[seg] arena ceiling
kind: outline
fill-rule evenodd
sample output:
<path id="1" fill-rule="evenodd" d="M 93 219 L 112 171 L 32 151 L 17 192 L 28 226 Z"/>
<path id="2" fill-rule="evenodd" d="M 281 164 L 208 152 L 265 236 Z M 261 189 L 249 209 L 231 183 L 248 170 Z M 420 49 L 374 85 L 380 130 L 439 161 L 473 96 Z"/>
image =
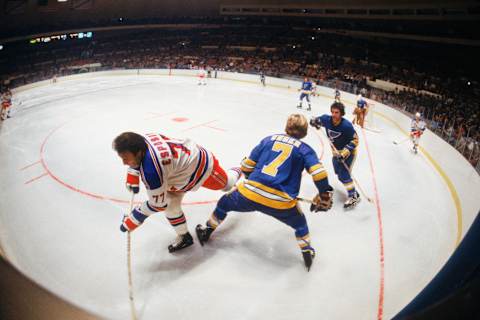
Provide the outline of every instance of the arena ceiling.
<path id="1" fill-rule="evenodd" d="M 335 11 L 331 17 L 338 17 L 348 10 L 366 10 L 367 14 L 358 17 L 371 18 L 368 13 L 370 9 L 386 8 L 392 10 L 392 8 L 414 8 L 430 10 L 438 12 L 434 18 L 445 19 L 444 8 L 452 8 L 459 11 L 454 13 L 456 20 L 472 7 L 480 8 L 479 1 L 468 1 L 402 0 L 344 0 L 335 1 L 331 0 L 303 1 L 280 0 L 150 0 L 59 0 L 22 0 L 0 0 L 0 26 L 11 28 L 57 23 L 59 24 L 73 21 L 78 22 L 102 21 L 122 18 L 127 19 L 200 16 L 215 17 L 233 15 L 244 15 L 303 16 L 302 7 L 321 14 L 313 14 L 309 12 L 311 16 L 322 16 L 326 7 L 330 10 L 339 10 L 339 15 Z M 388 10 L 387 15 L 377 14 L 374 18 L 388 18 Z M 289 12 L 282 8 L 296 8 L 297 11 Z M 428 14 L 414 18 L 428 19 Z"/>

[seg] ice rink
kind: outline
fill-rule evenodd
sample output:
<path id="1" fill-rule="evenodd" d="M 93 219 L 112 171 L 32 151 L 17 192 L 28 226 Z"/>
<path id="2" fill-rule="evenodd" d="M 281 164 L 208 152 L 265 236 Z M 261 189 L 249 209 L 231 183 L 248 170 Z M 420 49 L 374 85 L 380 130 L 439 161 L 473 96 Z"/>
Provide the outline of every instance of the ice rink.
<path id="1" fill-rule="evenodd" d="M 24 91 L 16 95 L 10 119 L 0 124 L 0 241 L 9 260 L 32 279 L 66 300 L 106 319 L 128 319 L 130 315 L 127 276 L 127 236 L 118 230 L 123 214 L 127 211 L 129 196 L 124 186 L 126 168 L 111 147 L 112 139 L 122 131 L 158 132 L 171 137 L 189 137 L 215 154 L 224 168 L 237 165 L 264 136 L 283 132 L 288 114 L 297 113 L 298 91 L 263 86 L 258 83 L 211 79 L 206 86 L 197 86 L 195 78 L 177 76 L 100 76 L 95 78 L 61 82 Z M 415 155 L 409 142 L 396 145 L 391 142 L 406 138 L 394 125 L 378 116 L 375 123 L 380 132 L 357 129 L 360 140 L 359 154 L 352 172 L 374 204 L 364 198 L 353 211 L 344 211 L 345 190 L 334 174 L 327 140 L 323 134 L 311 128 L 305 140 L 315 149 L 328 170 L 330 183 L 335 189 L 333 209 L 326 213 L 309 213 L 307 204 L 302 204 L 309 224 L 313 245 L 317 253 L 312 269 L 307 273 L 292 230 L 266 215 L 231 213 L 206 246 L 195 245 L 176 254 L 168 254 L 167 247 L 175 237 L 173 229 L 161 213 L 151 217 L 132 234 L 133 285 L 136 308 L 140 319 L 303 319 L 389 319 L 414 297 L 439 270 L 455 247 L 456 224 L 455 209 L 447 188 L 438 173 L 421 152 Z M 184 210 L 192 235 L 196 224 L 205 222 L 222 193 L 202 188 L 185 196 Z M 311 112 L 299 110 L 308 117 L 327 113 L 334 96 L 313 97 Z M 309 174 L 304 176 L 300 196 L 310 199 L 316 194 Z M 347 103 L 347 118 L 351 119 L 352 105 Z M 146 200 L 143 189 L 135 201 Z"/>

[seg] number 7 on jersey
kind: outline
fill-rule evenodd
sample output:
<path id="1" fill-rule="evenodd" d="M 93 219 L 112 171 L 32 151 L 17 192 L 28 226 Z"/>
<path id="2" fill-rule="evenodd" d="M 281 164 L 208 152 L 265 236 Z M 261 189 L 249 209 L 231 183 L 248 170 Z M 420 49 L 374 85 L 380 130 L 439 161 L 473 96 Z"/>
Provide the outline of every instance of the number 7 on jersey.
<path id="1" fill-rule="evenodd" d="M 280 152 L 275 158 L 274 160 L 267 165 L 265 165 L 262 169 L 262 173 L 264 173 L 273 177 L 275 177 L 276 176 L 278 172 L 278 168 L 288 159 L 291 154 L 293 147 L 292 145 L 283 143 L 278 141 L 274 143 L 272 147 L 272 151 Z"/>

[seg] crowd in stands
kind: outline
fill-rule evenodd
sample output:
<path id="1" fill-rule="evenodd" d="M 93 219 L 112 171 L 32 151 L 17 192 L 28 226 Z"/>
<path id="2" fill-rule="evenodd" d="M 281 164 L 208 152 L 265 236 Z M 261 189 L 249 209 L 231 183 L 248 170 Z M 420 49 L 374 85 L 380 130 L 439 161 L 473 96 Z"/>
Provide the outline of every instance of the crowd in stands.
<path id="1" fill-rule="evenodd" d="M 276 77 L 308 76 L 320 84 L 333 87 L 338 86 L 341 90 L 357 93 L 361 90 L 369 97 L 383 103 L 410 113 L 421 112 L 432 130 L 458 149 L 475 166 L 480 166 L 480 98 L 479 85 L 470 64 L 476 59 L 475 49 L 462 51 L 445 45 L 433 60 L 431 54 L 437 47 L 417 45 L 400 41 L 388 41 L 389 46 L 385 47 L 386 40 L 378 41 L 353 38 L 334 34 L 292 29 L 287 27 L 269 28 L 236 25 L 227 30 L 211 27 L 177 30 L 173 29 L 112 33 L 107 36 L 67 43 L 50 43 L 25 46 L 19 45 L 13 54 L 0 55 L 0 81 L 7 81 L 13 87 L 58 76 L 68 75 L 83 70 L 77 66 L 99 63 L 101 67 L 96 70 L 158 68 L 186 69 L 202 66 L 212 69 L 257 74 L 261 72 Z M 391 91 L 383 91 L 369 86 L 367 80 L 380 79 L 408 87 Z"/>
<path id="2" fill-rule="evenodd" d="M 136 18 L 120 16 L 101 19 L 89 19 L 85 17 L 81 19 L 59 19 L 43 20 L 38 24 L 6 24 L 0 31 L 0 39 L 65 30 L 106 27 L 113 26 L 155 24 L 190 24 L 245 25 L 263 27 L 272 27 L 287 26 L 291 29 L 297 27 L 305 27 L 319 29 L 364 31 L 369 32 L 383 32 L 397 34 L 404 34 L 437 37 L 480 40 L 480 34 L 476 31 L 480 26 L 478 19 L 446 19 L 442 20 L 430 19 L 421 20 L 383 19 L 367 19 L 347 17 L 343 18 L 339 17 L 332 18 L 328 17 L 298 17 L 292 16 L 288 17 L 266 16 L 223 16 L 150 17 Z M 480 7 L 477 6 L 476 11 L 470 14 L 478 14 Z"/>

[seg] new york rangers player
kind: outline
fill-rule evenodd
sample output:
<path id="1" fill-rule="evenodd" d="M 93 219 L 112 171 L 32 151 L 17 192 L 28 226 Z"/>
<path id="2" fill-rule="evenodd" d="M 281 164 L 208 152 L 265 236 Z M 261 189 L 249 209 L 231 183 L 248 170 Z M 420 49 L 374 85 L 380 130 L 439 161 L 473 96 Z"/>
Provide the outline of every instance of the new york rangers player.
<path id="1" fill-rule="evenodd" d="M 413 150 L 415 154 L 418 152 L 418 146 L 420 138 L 424 132 L 426 127 L 426 126 L 425 122 L 421 119 L 421 115 L 418 111 L 412 120 L 411 125 L 411 129 L 410 136 L 413 143 Z"/>
<path id="2" fill-rule="evenodd" d="M 203 186 L 207 189 L 229 191 L 241 176 L 240 168 L 234 168 L 226 171 L 222 168 L 214 155 L 210 152 L 189 139 L 171 139 L 158 133 L 150 133 L 143 135 L 132 132 L 124 132 L 115 138 L 113 142 L 113 148 L 122 160 L 124 164 L 128 166 L 126 183 L 127 189 L 135 193 L 139 193 L 139 183 L 141 179 L 145 186 L 149 199 L 133 209 L 131 213 L 124 218 L 120 227 L 122 232 L 135 230 L 139 226 L 150 216 L 158 212 L 163 212 L 177 234 L 177 238 L 168 248 L 169 252 L 180 250 L 193 244 L 193 240 L 188 230 L 186 218 L 182 209 L 181 204 L 183 198 L 187 192 L 196 190 Z"/>

